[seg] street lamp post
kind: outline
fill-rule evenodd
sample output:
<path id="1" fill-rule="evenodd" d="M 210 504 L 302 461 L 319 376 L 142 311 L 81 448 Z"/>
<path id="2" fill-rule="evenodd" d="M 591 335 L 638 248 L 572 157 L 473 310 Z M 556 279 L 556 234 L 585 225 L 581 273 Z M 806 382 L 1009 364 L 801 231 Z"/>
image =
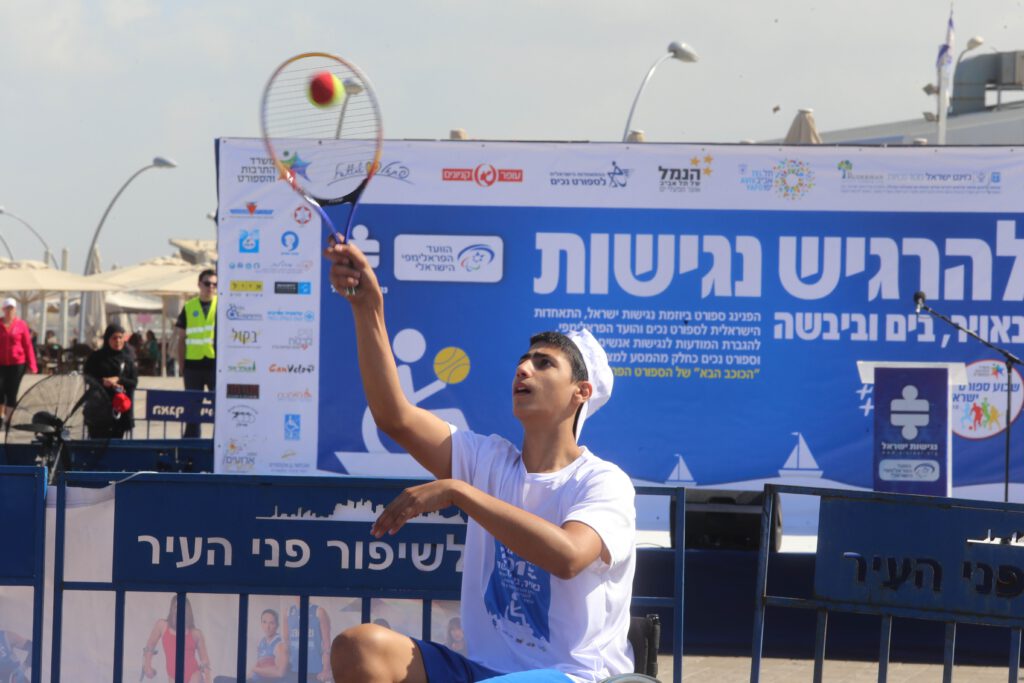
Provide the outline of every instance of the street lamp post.
<path id="1" fill-rule="evenodd" d="M 623 143 L 628 141 L 633 117 L 639 100 L 645 87 L 659 65 L 666 60 L 673 58 L 683 62 L 693 63 L 699 60 L 697 53 L 687 44 L 674 41 L 667 47 L 667 53 L 659 58 L 651 67 L 642 81 L 632 104 L 622 138 Z"/>
<path id="2" fill-rule="evenodd" d="M 60 269 L 51 249 L 44 239 L 30 224 L 20 217 L 7 210 L 4 206 L 0 206 L 0 215 L 6 215 L 19 222 L 23 225 L 41 242 L 44 247 L 46 255 L 48 255 L 55 269 Z"/>
<path id="3" fill-rule="evenodd" d="M 13 253 L 9 245 L 2 235 L 0 235 L 0 243 L 2 243 L 6 250 L 11 261 L 15 260 Z"/>
<path id="4" fill-rule="evenodd" d="M 134 179 L 144 172 L 152 168 L 173 168 L 177 166 L 175 162 L 164 157 L 158 156 L 153 158 L 152 162 L 134 172 L 122 185 L 107 206 L 96 228 L 86 255 L 86 261 L 83 273 L 86 277 L 92 273 L 93 265 L 92 255 L 102 228 L 112 208 L 121 195 Z M 83 291 L 80 298 L 78 336 L 80 342 L 84 342 L 85 326 L 85 301 L 86 295 Z"/>

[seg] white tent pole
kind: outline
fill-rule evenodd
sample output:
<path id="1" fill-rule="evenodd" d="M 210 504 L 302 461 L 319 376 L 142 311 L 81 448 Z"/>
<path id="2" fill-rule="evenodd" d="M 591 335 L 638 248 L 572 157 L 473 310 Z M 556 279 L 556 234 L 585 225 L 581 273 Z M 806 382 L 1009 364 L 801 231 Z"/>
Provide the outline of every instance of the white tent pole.
<path id="1" fill-rule="evenodd" d="M 66 348 L 68 344 L 67 332 L 68 322 L 68 291 L 61 292 L 60 305 L 60 343 L 62 348 Z M 62 249 L 61 257 L 61 269 L 67 272 L 69 261 L 69 252 L 66 247 Z"/>

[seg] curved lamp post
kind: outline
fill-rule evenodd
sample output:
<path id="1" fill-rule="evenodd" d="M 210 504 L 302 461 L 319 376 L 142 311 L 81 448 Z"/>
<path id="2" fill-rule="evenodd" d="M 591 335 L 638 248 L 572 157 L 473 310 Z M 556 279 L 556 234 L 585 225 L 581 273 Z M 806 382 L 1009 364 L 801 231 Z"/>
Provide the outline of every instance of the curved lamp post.
<path id="1" fill-rule="evenodd" d="M 632 104 L 623 135 L 622 141 L 627 143 L 633 117 L 639 100 L 645 87 L 659 65 L 666 60 L 674 58 L 680 61 L 692 63 L 698 61 L 699 57 L 695 51 L 688 45 L 674 40 L 667 48 L 667 53 L 658 59 L 651 67 L 642 81 Z"/>
<path id="2" fill-rule="evenodd" d="M 105 221 L 114 205 L 125 190 L 137 176 L 148 170 L 154 168 L 174 168 L 178 165 L 173 161 L 164 157 L 158 156 L 153 158 L 152 162 L 134 172 L 122 185 L 107 206 L 96 228 L 86 255 L 86 261 L 83 275 L 87 276 L 91 274 L 93 265 L 92 254 Z M 84 341 L 85 319 L 84 303 L 86 294 L 82 291 L 80 300 L 78 336 L 80 342 Z"/>
<path id="3" fill-rule="evenodd" d="M 60 268 L 51 249 L 42 236 L 27 222 L 23 219 L 9 211 L 4 206 L 0 206 L 0 215 L 6 215 L 19 222 L 23 225 L 41 242 L 44 247 L 46 254 L 48 254 L 53 264 L 54 268 L 59 270 Z M 7 252 L 10 252 L 9 247 Z"/>
<path id="4" fill-rule="evenodd" d="M 11 261 L 15 260 L 13 253 L 9 245 L 2 235 L 0 235 L 0 243 L 2 243 L 6 250 L 8 254 Z"/>

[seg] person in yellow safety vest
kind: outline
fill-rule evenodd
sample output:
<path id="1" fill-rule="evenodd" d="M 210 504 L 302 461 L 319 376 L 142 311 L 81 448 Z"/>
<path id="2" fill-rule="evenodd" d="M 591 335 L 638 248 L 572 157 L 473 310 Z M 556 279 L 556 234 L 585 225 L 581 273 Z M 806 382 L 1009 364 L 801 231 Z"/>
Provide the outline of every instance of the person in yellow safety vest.
<path id="1" fill-rule="evenodd" d="M 201 271 L 198 279 L 199 295 L 186 301 L 176 323 L 178 341 L 177 346 L 177 360 L 182 372 L 185 390 L 215 391 L 216 363 L 215 354 L 216 340 L 217 274 L 212 268 Z M 199 424 L 186 422 L 184 438 L 198 438 L 200 434 Z"/>

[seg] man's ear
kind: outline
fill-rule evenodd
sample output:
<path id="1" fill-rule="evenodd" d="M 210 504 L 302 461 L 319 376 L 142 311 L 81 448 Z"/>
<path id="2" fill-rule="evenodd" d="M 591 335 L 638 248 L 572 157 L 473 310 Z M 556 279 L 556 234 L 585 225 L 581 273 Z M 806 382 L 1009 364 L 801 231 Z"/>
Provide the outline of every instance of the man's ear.
<path id="1" fill-rule="evenodd" d="M 577 394 L 580 398 L 581 403 L 585 402 L 590 399 L 593 392 L 593 384 L 589 381 L 583 380 L 577 382 Z"/>

